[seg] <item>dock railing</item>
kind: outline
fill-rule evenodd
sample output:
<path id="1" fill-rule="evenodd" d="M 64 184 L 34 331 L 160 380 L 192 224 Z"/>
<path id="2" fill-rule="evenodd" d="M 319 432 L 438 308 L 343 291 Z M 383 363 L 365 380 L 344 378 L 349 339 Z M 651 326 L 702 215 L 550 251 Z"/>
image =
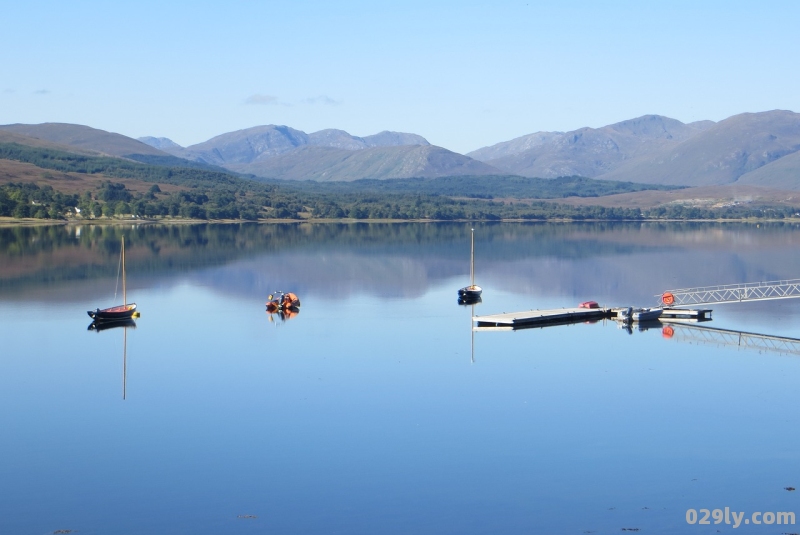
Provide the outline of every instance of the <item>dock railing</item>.
<path id="1" fill-rule="evenodd" d="M 674 307 L 715 303 L 726 303 L 750 301 L 796 298 L 800 297 L 800 279 L 724 285 L 669 290 L 657 296 L 660 305 Z"/>

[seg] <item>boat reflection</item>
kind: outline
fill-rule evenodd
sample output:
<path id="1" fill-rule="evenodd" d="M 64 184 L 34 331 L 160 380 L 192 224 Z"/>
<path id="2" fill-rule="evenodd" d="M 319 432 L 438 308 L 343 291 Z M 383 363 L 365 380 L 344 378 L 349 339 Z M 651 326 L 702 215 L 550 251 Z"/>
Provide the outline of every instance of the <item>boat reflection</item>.
<path id="1" fill-rule="evenodd" d="M 299 308 L 288 308 L 286 309 L 281 309 L 271 312 L 268 309 L 266 313 L 270 322 L 274 324 L 276 317 L 280 322 L 284 322 L 299 316 Z"/>
<path id="2" fill-rule="evenodd" d="M 635 322 L 616 320 L 617 328 L 626 332 L 629 334 L 633 334 L 634 330 L 641 332 L 653 329 L 661 329 L 663 324 L 658 320 L 647 320 Z"/>
<path id="3" fill-rule="evenodd" d="M 475 296 L 466 295 L 462 296 L 459 296 L 457 301 L 458 305 L 467 306 L 474 305 L 482 303 L 482 299 L 481 296 Z"/>
<path id="4" fill-rule="evenodd" d="M 136 329 L 136 323 L 133 319 L 97 321 L 93 321 L 86 330 L 98 332 L 119 328 L 123 328 L 123 346 L 122 395 L 124 401 L 127 397 L 127 331 L 129 328 Z"/>
<path id="5" fill-rule="evenodd" d="M 136 328 L 136 324 L 135 320 L 128 318 L 130 319 L 125 319 L 113 321 L 93 321 L 86 330 L 98 332 L 116 328 Z"/>

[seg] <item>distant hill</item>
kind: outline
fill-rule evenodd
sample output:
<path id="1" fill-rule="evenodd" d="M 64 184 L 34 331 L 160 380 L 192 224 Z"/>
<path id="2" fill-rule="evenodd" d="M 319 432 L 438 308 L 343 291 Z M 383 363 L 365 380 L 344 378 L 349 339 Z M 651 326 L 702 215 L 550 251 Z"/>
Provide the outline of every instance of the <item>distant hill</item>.
<path id="1" fill-rule="evenodd" d="M 362 138 L 368 147 L 384 147 L 391 146 L 414 145 L 429 145 L 430 143 L 423 137 L 415 134 L 387 131 L 382 132 Z"/>
<path id="2" fill-rule="evenodd" d="M 164 157 L 169 156 L 169 154 L 142 142 L 122 135 L 81 125 L 62 123 L 45 123 L 41 124 L 22 124 L 0 125 L 0 130 L 16 134 L 48 141 L 65 146 L 81 149 L 95 151 L 106 155 L 130 158 L 137 155 L 157 156 Z"/>
<path id="3" fill-rule="evenodd" d="M 285 126 L 265 125 L 227 133 L 216 136 L 204 142 L 187 147 L 179 154 L 186 158 L 221 166 L 250 163 L 261 158 L 269 158 L 308 144 L 308 135 L 304 132 Z"/>
<path id="4" fill-rule="evenodd" d="M 371 179 L 450 176 L 457 175 L 494 175 L 501 174 L 498 170 L 486 164 L 436 146 L 428 145 L 373 147 L 355 151 L 329 147 L 305 146 L 275 157 L 256 159 L 252 163 L 227 166 L 233 170 L 261 177 L 289 180 L 344 181 Z"/>
<path id="5" fill-rule="evenodd" d="M 788 155 L 800 150 L 800 114 L 789 111 L 774 110 L 769 112 L 740 114 L 721 121 L 678 144 L 630 161 L 597 177 L 606 179 L 664 184 L 679 184 L 697 186 L 735 183 L 744 176 Z M 778 179 L 777 175 L 769 178 L 770 171 L 780 169 L 778 165 L 763 170 L 752 178 L 772 187 L 794 189 L 796 180 Z"/>
<path id="6" fill-rule="evenodd" d="M 556 133 L 541 133 L 523 137 L 509 142 L 473 152 L 481 155 L 502 154 L 506 155 L 483 161 L 504 171 L 524 176 L 550 178 L 575 175 L 596 178 L 616 169 L 629 160 L 662 151 L 692 137 L 714 123 L 705 122 L 688 125 L 676 120 L 656 115 L 649 115 L 599 128 L 583 128 L 562 134 Z M 617 180 L 633 181 L 626 178 Z"/>
<path id="7" fill-rule="evenodd" d="M 372 147 L 380 147 L 414 145 L 429 145 L 428 141 L 419 135 L 413 134 L 385 131 L 374 135 L 363 137 L 353 136 L 342 130 L 328 129 L 308 134 L 308 145 L 338 148 L 349 150 L 359 150 Z"/>
<path id="8" fill-rule="evenodd" d="M 0 126 L 0 144 L 10 143 L 14 143 L 35 148 L 57 150 L 90 156 L 100 156 L 104 153 L 95 150 L 83 149 L 46 140 L 14 133 L 10 131 L 4 130 Z"/>
<path id="9" fill-rule="evenodd" d="M 538 132 L 486 147 L 465 154 L 474 159 L 485 162 L 509 156 L 520 154 L 539 146 L 551 143 L 564 136 L 564 132 Z"/>
<path id="10" fill-rule="evenodd" d="M 800 151 L 796 151 L 739 177 L 735 184 L 743 184 L 788 190 L 800 190 Z"/>
<path id="11" fill-rule="evenodd" d="M 599 128 L 583 128 L 566 133 L 540 132 L 473 151 L 470 155 L 505 172 L 531 177 L 551 178 L 570 175 L 627 182 L 672 185 L 703 186 L 739 183 L 794 190 L 800 188 L 798 156 L 791 156 L 800 149 L 800 114 L 789 111 L 776 110 L 767 112 L 739 114 L 719 122 L 703 121 L 686 124 L 663 116 L 649 115 Z"/>
<path id="12" fill-rule="evenodd" d="M 157 149 L 168 152 L 171 151 L 179 151 L 184 148 L 167 137 L 156 137 L 148 136 L 139 138 L 137 140 Z"/>
<path id="13" fill-rule="evenodd" d="M 476 162 L 468 164 L 468 158 L 439 148 L 429 151 L 407 150 L 382 150 L 403 147 L 430 147 L 428 141 L 416 134 L 385 131 L 361 138 L 337 129 L 327 129 L 309 134 L 283 125 L 264 125 L 222 134 L 204 142 L 184 148 L 159 141 L 166 138 L 146 138 L 149 143 L 156 145 L 176 156 L 199 162 L 261 177 L 294 180 L 356 180 L 362 178 L 407 177 L 410 168 L 430 176 L 440 176 L 449 169 L 476 174 L 497 173 L 487 166 Z M 363 154 L 354 155 L 353 152 L 368 151 Z M 384 162 L 378 162 L 383 157 L 389 158 Z M 400 161 L 407 157 L 410 161 Z"/>
<path id="14" fill-rule="evenodd" d="M 275 157 L 305 146 L 325 147 L 353 151 L 376 147 L 412 145 L 430 145 L 425 139 L 418 135 L 386 131 L 362 138 L 337 129 L 327 129 L 309 134 L 284 125 L 264 125 L 222 134 L 204 142 L 181 149 L 174 147 L 163 147 L 176 156 L 229 168 L 252 163 Z"/>
<path id="15" fill-rule="evenodd" d="M 739 114 L 719 122 L 701 121 L 687 124 L 660 115 L 648 115 L 598 128 L 583 128 L 568 132 L 539 132 L 479 149 L 465 156 L 430 144 L 420 135 L 386 131 L 363 137 L 354 136 L 343 130 L 327 129 L 309 134 L 283 125 L 263 125 L 224 134 L 185 148 L 166 138 L 146 137 L 139 140 L 82 125 L 47 123 L 35 125 L 16 124 L 0 126 L 0 141 L 95 156 L 114 156 L 162 167 L 192 167 L 215 172 L 233 171 L 270 179 L 332 181 L 420 177 L 510 175 L 540 178 L 573 176 L 646 184 L 697 186 L 745 184 L 788 190 L 800 190 L 800 155 L 800 113 L 776 110 L 767 112 Z"/>

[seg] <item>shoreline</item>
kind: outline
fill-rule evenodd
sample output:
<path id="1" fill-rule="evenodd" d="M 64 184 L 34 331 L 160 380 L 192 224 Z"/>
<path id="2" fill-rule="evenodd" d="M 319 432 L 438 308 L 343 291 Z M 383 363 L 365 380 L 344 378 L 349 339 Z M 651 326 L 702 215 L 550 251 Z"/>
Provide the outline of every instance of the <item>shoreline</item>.
<path id="1" fill-rule="evenodd" d="M 384 224 L 411 223 L 611 223 L 678 223 L 778 223 L 800 224 L 800 218 L 786 218 L 782 219 L 768 218 L 706 219 L 576 219 L 564 218 L 542 219 L 522 219 L 518 218 L 491 220 L 455 219 L 440 220 L 432 219 L 353 219 L 349 218 L 333 219 L 269 219 L 247 220 L 222 219 L 218 220 L 192 219 L 122 219 L 58 220 L 27 218 L 19 219 L 8 217 L 0 217 L 0 228 L 17 227 L 94 225 L 110 226 L 155 225 L 237 224 L 247 223 L 262 224 L 331 224 L 380 223 Z"/>

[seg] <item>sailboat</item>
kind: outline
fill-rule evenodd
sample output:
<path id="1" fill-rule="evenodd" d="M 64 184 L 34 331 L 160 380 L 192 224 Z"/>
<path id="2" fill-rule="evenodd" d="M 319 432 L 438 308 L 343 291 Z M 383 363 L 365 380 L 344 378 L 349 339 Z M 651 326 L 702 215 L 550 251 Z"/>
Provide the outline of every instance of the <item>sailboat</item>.
<path id="1" fill-rule="evenodd" d="M 124 240 L 123 236 L 121 248 L 121 270 L 122 276 L 123 304 L 118 306 L 102 309 L 97 309 L 93 311 L 87 311 L 87 314 L 96 321 L 117 321 L 129 319 L 133 317 L 137 307 L 135 303 L 127 304 L 126 291 L 125 253 Z"/>
<path id="2" fill-rule="evenodd" d="M 479 301 L 482 292 L 482 288 L 474 283 L 474 229 L 472 229 L 471 244 L 470 278 L 470 285 L 460 289 L 458 291 L 459 300 L 468 303 L 471 301 Z"/>

